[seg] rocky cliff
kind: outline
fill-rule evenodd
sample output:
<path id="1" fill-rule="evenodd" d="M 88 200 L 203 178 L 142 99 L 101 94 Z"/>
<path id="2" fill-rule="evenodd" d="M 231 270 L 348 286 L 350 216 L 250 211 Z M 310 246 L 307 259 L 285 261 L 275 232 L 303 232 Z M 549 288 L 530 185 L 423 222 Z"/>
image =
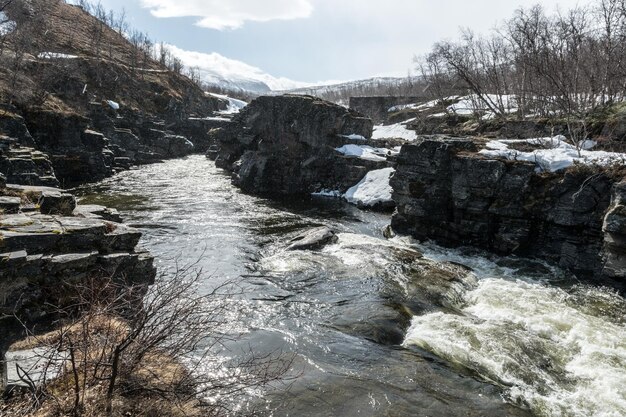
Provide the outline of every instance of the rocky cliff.
<path id="1" fill-rule="evenodd" d="M 0 316 L 6 317 L 14 314 L 26 322 L 38 322 L 56 308 L 67 307 L 63 304 L 73 302 L 72 294 L 81 286 L 88 286 L 91 279 L 111 279 L 131 285 L 148 285 L 152 283 L 156 273 L 151 256 L 137 246 L 142 233 L 123 224 L 115 211 L 99 206 L 77 206 L 73 196 L 55 188 L 30 186 L 0 185 Z"/>
<path id="2" fill-rule="evenodd" d="M 607 276 L 621 279 L 626 278 L 625 251 L 624 183 L 617 184 L 623 178 L 608 171 L 586 167 L 571 168 L 563 173 L 538 174 L 533 163 L 484 158 L 476 153 L 478 147 L 473 140 L 427 138 L 415 145 L 404 145 L 398 157 L 397 171 L 391 182 L 397 207 L 391 226 L 398 232 L 409 234 L 421 240 L 430 239 L 446 245 L 473 245 L 503 254 L 516 254 L 541 258 L 556 262 L 562 267 L 586 276 Z"/>
<path id="3" fill-rule="evenodd" d="M 339 190 L 343 191 L 355 184 L 370 170 L 387 166 L 387 161 L 371 161 L 355 158 L 349 158 L 335 151 L 336 148 L 350 142 L 365 143 L 372 133 L 372 121 L 360 114 L 323 100 L 308 96 L 286 95 L 260 97 L 253 101 L 238 114 L 230 125 L 213 132 L 217 146 L 212 152 L 218 166 L 233 172 L 235 184 L 246 191 L 260 194 L 283 195 L 308 194 L 324 189 Z"/>

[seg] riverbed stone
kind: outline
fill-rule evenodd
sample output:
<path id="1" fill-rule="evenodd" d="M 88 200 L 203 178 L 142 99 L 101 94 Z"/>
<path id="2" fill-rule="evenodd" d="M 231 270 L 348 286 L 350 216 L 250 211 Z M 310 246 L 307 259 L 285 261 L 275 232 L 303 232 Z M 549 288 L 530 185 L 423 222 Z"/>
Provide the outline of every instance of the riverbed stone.
<path id="1" fill-rule="evenodd" d="M 338 239 L 336 233 L 329 228 L 324 226 L 308 230 L 302 233 L 291 240 L 287 250 L 310 250 L 319 249 L 331 243 L 335 243 Z"/>

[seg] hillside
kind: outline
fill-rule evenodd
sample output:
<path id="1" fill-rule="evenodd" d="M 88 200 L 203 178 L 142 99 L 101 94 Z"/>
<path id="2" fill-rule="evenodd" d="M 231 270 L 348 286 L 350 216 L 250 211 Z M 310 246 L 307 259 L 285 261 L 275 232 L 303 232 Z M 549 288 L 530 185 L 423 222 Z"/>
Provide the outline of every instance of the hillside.
<path id="1" fill-rule="evenodd" d="M 61 0 L 17 0 L 7 6 L 5 12 L 8 18 L 16 23 L 15 28 L 2 39 L 0 46 L 2 57 L 0 68 L 0 100 L 13 103 L 19 108 L 38 108 L 84 114 L 90 101 L 112 100 L 120 103 L 124 107 L 151 114 L 163 113 L 176 107 L 189 113 L 208 114 L 218 108 L 219 102 L 214 98 L 205 96 L 204 92 L 188 78 L 170 70 L 153 59 L 149 51 L 151 47 L 147 39 L 136 37 L 128 39 L 79 7 L 67 4 Z"/>

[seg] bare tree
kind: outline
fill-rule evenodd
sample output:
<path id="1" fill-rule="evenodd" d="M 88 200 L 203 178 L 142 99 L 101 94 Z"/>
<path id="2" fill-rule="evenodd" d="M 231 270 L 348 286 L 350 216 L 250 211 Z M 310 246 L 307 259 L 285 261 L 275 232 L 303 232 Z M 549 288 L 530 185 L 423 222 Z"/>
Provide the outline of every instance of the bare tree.
<path id="1" fill-rule="evenodd" d="M 247 390 L 285 381 L 295 357 L 278 351 L 260 355 L 252 351 L 238 359 L 227 361 L 214 356 L 216 349 L 237 338 L 228 319 L 232 310 L 232 302 L 238 292 L 231 282 L 202 293 L 198 286 L 204 275 L 191 267 L 179 268 L 172 276 L 162 276 L 150 287 L 128 285 L 118 280 L 97 278 L 75 288 L 76 296 L 70 307 L 59 308 L 57 312 L 64 320 L 58 330 L 42 336 L 31 336 L 29 344 L 46 347 L 42 360 L 51 368 L 62 359 L 62 375 L 39 386 L 32 384 L 33 407 L 40 407 L 44 404 L 73 415 L 82 415 L 94 412 L 93 396 L 99 398 L 97 406 L 105 415 L 111 415 L 124 398 L 137 402 L 143 397 L 159 398 L 170 406 L 202 408 L 202 415 L 226 415 L 238 397 L 246 394 Z M 23 379 L 28 381 L 28 373 L 23 373 Z M 211 402 L 202 401 L 208 396 L 212 398 Z M 66 387 L 59 395 L 60 386 Z"/>

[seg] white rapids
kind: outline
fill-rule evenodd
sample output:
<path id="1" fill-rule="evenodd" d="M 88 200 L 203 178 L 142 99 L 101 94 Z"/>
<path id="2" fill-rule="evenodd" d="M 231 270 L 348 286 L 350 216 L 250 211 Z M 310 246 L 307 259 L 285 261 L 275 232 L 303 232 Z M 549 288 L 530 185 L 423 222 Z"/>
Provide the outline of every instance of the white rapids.
<path id="1" fill-rule="evenodd" d="M 579 286 L 566 290 L 533 282 L 494 278 L 482 278 L 477 287 L 464 294 L 456 312 L 440 312 L 414 317 L 404 342 L 405 346 L 415 346 L 431 352 L 452 363 L 463 366 L 504 387 L 508 401 L 529 407 L 534 414 L 542 416 L 594 416 L 617 417 L 626 415 L 626 304 L 623 298 L 608 289 Z"/>

